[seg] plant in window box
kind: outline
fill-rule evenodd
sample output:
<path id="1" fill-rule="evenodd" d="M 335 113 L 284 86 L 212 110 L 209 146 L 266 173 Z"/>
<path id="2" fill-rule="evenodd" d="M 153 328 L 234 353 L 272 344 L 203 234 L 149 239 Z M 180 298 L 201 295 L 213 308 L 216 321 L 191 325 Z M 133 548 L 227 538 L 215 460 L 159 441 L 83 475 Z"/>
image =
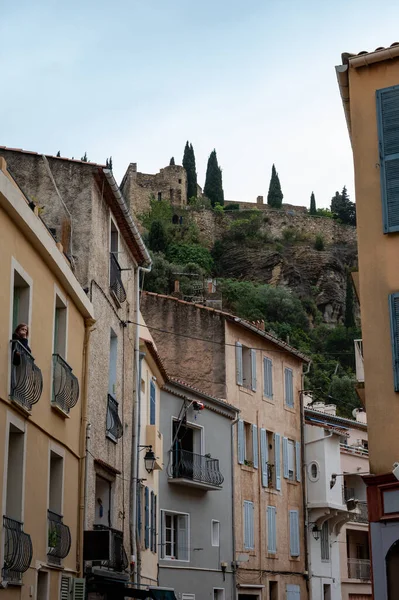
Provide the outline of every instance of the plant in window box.
<path id="1" fill-rule="evenodd" d="M 48 544 L 49 548 L 55 548 L 57 545 L 58 538 L 56 529 L 50 529 L 48 533 Z"/>
<path id="2" fill-rule="evenodd" d="M 247 466 L 251 467 L 255 466 L 253 464 L 253 461 L 248 460 L 244 460 L 244 464 Z"/>

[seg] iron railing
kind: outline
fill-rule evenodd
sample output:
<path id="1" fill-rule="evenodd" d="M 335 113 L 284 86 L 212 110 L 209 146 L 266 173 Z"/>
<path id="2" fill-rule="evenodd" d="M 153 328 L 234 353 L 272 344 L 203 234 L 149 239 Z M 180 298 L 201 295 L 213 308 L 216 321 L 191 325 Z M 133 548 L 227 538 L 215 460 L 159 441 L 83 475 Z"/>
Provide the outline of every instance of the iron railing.
<path id="1" fill-rule="evenodd" d="M 368 509 L 367 502 L 361 502 L 359 501 L 357 505 L 357 512 L 351 512 L 350 515 L 351 513 L 350 521 L 354 522 L 363 523 L 368 523 Z"/>
<path id="2" fill-rule="evenodd" d="M 349 445 L 344 443 L 340 443 L 340 448 L 345 451 L 350 453 L 367 457 L 369 453 L 368 449 L 363 446 L 359 446 Z"/>
<path id="3" fill-rule="evenodd" d="M 343 503 L 346 504 L 346 502 L 352 499 L 356 499 L 355 490 L 353 487 L 348 487 L 344 486 L 342 487 L 343 497 Z"/>
<path id="4" fill-rule="evenodd" d="M 368 559 L 360 559 L 348 558 L 348 577 L 351 579 L 358 579 L 366 581 L 371 581 L 371 561 Z"/>
<path id="5" fill-rule="evenodd" d="M 98 562 L 99 562 L 101 567 L 120 572 L 126 571 L 129 564 L 123 541 L 123 532 L 100 524 L 95 524 L 93 528 L 96 530 L 110 530 L 110 559 L 104 561 L 93 561 L 93 567 Z"/>
<path id="6" fill-rule="evenodd" d="M 16 583 L 21 583 L 22 575 L 29 567 L 32 559 L 33 549 L 30 535 L 23 531 L 23 523 L 5 516 L 3 517 L 4 539 L 4 562 L 2 572 L 3 579 L 9 582 Z"/>
<path id="7" fill-rule="evenodd" d="M 37 403 L 41 396 L 43 385 L 42 373 L 35 363 L 35 360 L 31 353 L 17 340 L 12 340 L 11 379 L 11 383 L 10 398 L 21 405 L 26 409 L 30 411 L 34 403 Z"/>
<path id="8" fill-rule="evenodd" d="M 61 564 L 62 559 L 66 557 L 69 553 L 71 545 L 71 534 L 68 526 L 63 523 L 63 517 L 55 512 L 48 510 L 48 550 L 47 554 L 49 563 L 50 562 L 57 565 Z"/>
<path id="9" fill-rule="evenodd" d="M 118 301 L 121 305 L 126 299 L 126 292 L 122 282 L 121 273 L 121 268 L 114 253 L 110 253 L 110 288 Z"/>
<path id="10" fill-rule="evenodd" d="M 219 460 L 208 456 L 204 456 L 180 449 L 173 450 L 173 465 L 171 474 L 172 478 L 183 478 L 218 487 L 222 485 L 224 478 L 219 469 Z"/>
<path id="11" fill-rule="evenodd" d="M 123 426 L 118 413 L 118 403 L 112 395 L 108 394 L 107 418 L 106 421 L 106 432 L 115 439 L 120 439 L 123 434 Z"/>
<path id="12" fill-rule="evenodd" d="M 53 392 L 52 403 L 68 414 L 72 408 L 76 405 L 79 397 L 79 383 L 77 377 L 72 373 L 72 369 L 68 364 L 59 354 L 53 354 Z"/>

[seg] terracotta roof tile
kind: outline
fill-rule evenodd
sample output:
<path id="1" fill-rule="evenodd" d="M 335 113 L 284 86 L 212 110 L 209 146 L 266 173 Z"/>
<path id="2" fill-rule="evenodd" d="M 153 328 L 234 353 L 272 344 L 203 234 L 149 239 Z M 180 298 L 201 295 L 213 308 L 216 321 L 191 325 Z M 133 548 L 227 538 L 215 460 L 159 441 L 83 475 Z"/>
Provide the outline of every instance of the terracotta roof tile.
<path id="1" fill-rule="evenodd" d="M 89 161 L 88 162 L 77 159 L 74 159 L 66 157 L 60 157 L 52 155 L 46 154 L 44 155 L 48 158 L 55 159 L 64 161 L 78 163 L 105 168 L 106 165 L 93 162 Z M 9 151 L 18 152 L 26 154 L 36 155 L 40 156 L 43 154 L 37 152 L 25 150 L 20 148 L 13 148 L 5 146 L 0 146 L 0 149 Z"/>

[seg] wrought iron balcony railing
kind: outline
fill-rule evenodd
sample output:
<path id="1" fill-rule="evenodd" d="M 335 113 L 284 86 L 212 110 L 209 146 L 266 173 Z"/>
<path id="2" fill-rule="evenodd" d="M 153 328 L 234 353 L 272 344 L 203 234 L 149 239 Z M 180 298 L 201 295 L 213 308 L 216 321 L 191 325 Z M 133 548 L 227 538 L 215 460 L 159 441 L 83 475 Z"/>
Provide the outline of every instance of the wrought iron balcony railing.
<path id="1" fill-rule="evenodd" d="M 121 305 L 126 299 L 126 292 L 122 282 L 121 273 L 121 268 L 114 253 L 110 253 L 110 288 L 118 301 Z"/>
<path id="2" fill-rule="evenodd" d="M 219 460 L 210 457 L 197 454 L 181 449 L 173 450 L 173 464 L 171 476 L 174 479 L 182 478 L 191 480 L 196 482 L 210 485 L 216 487 L 221 487 L 224 478 L 219 469 Z"/>
<path id="3" fill-rule="evenodd" d="M 11 375 L 11 383 L 10 398 L 21 405 L 27 410 L 31 410 L 33 404 L 37 403 L 41 396 L 43 385 L 42 373 L 35 363 L 35 360 L 31 353 L 17 340 L 12 340 Z"/>
<path id="4" fill-rule="evenodd" d="M 48 550 L 47 554 L 49 563 L 60 565 L 63 558 L 65 558 L 69 553 L 71 545 L 71 534 L 68 526 L 63 523 L 63 517 L 55 512 L 48 510 Z"/>
<path id="5" fill-rule="evenodd" d="M 53 354 L 53 392 L 52 403 L 57 406 L 63 411 L 68 414 L 72 408 L 76 405 L 79 397 L 79 383 L 77 377 L 72 373 L 72 369 L 68 364 L 59 354 Z"/>
<path id="6" fill-rule="evenodd" d="M 110 533 L 110 560 L 99 561 L 102 567 L 119 572 L 124 572 L 128 567 L 128 560 L 123 541 L 123 532 L 103 525 L 98 524 L 93 526 L 94 530 L 108 530 Z M 93 566 L 96 561 L 93 561 Z"/>
<path id="7" fill-rule="evenodd" d="M 107 418 L 106 423 L 106 433 L 116 440 L 121 438 L 123 434 L 123 428 L 122 423 L 119 417 L 118 410 L 118 402 L 114 399 L 112 395 L 108 394 Z"/>
<path id="8" fill-rule="evenodd" d="M 33 549 L 30 535 L 23 531 L 23 523 L 5 516 L 3 518 L 4 540 L 4 562 L 2 572 L 3 579 L 12 583 L 21 583 L 22 575 L 29 567 L 32 559 Z"/>
<path id="9" fill-rule="evenodd" d="M 363 523 L 368 523 L 368 509 L 367 502 L 361 502 L 359 501 L 357 505 L 357 511 L 355 512 L 351 512 L 351 514 L 350 521 L 354 522 Z"/>
<path id="10" fill-rule="evenodd" d="M 358 559 L 348 558 L 348 577 L 351 579 L 358 579 L 366 581 L 371 581 L 371 564 L 369 559 Z"/>

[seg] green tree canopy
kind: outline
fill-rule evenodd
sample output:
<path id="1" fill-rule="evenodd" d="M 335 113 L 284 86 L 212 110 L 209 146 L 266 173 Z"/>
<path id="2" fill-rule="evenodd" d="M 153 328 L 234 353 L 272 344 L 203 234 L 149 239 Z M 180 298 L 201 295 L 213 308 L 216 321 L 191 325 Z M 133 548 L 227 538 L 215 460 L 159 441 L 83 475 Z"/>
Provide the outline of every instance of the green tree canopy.
<path id="1" fill-rule="evenodd" d="M 81 161 L 84 162 L 88 162 L 87 152 L 85 152 L 83 157 L 81 157 Z"/>
<path id="2" fill-rule="evenodd" d="M 354 303 L 353 286 L 352 279 L 349 273 L 347 277 L 346 288 L 345 313 L 344 323 L 347 328 L 351 328 L 355 327 L 354 307 Z"/>
<path id="3" fill-rule="evenodd" d="M 185 146 L 182 164 L 186 171 L 187 175 L 187 197 L 188 201 L 192 198 L 197 197 L 197 177 L 195 157 L 193 146 L 187 141 Z"/>
<path id="4" fill-rule="evenodd" d="M 341 194 L 337 191 L 331 201 L 331 211 L 335 219 L 339 219 L 342 223 L 355 226 L 356 224 L 356 207 L 355 203 L 351 202 L 345 185 L 341 193 Z"/>
<path id="5" fill-rule="evenodd" d="M 281 208 L 282 205 L 283 195 L 280 182 L 279 177 L 274 164 L 273 163 L 271 177 L 267 199 L 267 203 L 274 208 Z"/>
<path id="6" fill-rule="evenodd" d="M 316 215 L 317 213 L 315 197 L 314 192 L 311 193 L 310 202 L 310 214 L 312 215 Z"/>
<path id="7" fill-rule="evenodd" d="M 222 171 L 218 163 L 216 151 L 215 148 L 211 153 L 208 160 L 204 190 L 204 194 L 210 199 L 212 206 L 218 204 L 223 207 L 224 203 L 224 194 L 222 180 Z"/>
<path id="8" fill-rule="evenodd" d="M 154 220 L 151 224 L 148 236 L 148 245 L 150 249 L 154 252 L 165 252 L 167 248 L 167 235 L 163 223 L 159 220 Z"/>
<path id="9" fill-rule="evenodd" d="M 170 160 L 169 166 L 175 166 L 175 160 L 173 156 L 172 156 Z"/>
<path id="10" fill-rule="evenodd" d="M 209 250 L 198 244 L 175 243 L 168 246 L 166 257 L 171 262 L 186 265 L 193 263 L 200 266 L 205 272 L 210 273 L 213 265 L 213 260 Z"/>

